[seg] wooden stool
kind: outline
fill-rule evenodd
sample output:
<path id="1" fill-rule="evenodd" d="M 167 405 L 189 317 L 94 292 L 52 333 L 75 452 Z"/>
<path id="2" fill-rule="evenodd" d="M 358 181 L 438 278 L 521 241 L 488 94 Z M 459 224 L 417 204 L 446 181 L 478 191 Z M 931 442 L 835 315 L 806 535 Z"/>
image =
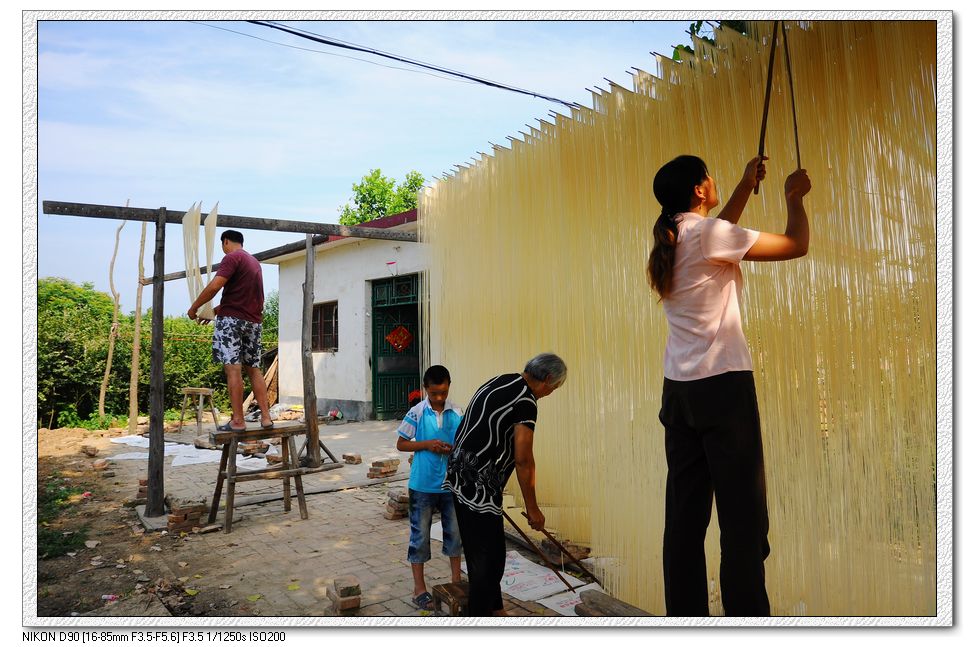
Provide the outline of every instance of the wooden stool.
<path id="1" fill-rule="evenodd" d="M 469 582 L 462 582 L 458 583 L 451 583 L 433 586 L 432 592 L 435 614 L 442 615 L 442 603 L 446 602 L 448 607 L 450 616 L 460 616 L 467 611 L 469 588 Z"/>
<path id="2" fill-rule="evenodd" d="M 301 519 L 307 519 L 308 515 L 301 477 L 305 472 L 299 465 L 294 436 L 305 431 L 301 426 L 286 429 L 278 428 L 268 430 L 260 429 L 210 433 L 210 442 L 214 445 L 222 445 L 222 452 L 217 481 L 210 509 L 208 524 L 213 524 L 216 518 L 222 487 L 226 480 L 227 486 L 225 510 L 224 531 L 230 534 L 232 527 L 235 483 L 258 479 L 284 479 L 284 512 L 291 511 L 291 493 L 290 480 L 294 478 Z M 251 470 L 238 473 L 236 469 L 237 446 L 241 442 L 261 440 L 271 438 L 281 438 L 282 463 L 277 466 L 259 470 Z"/>
<path id="3" fill-rule="evenodd" d="M 182 432 L 182 427 L 185 411 L 189 400 L 191 396 L 199 396 L 194 409 L 196 413 L 197 427 L 197 433 L 202 435 L 202 415 L 205 398 L 209 397 L 210 401 L 210 411 L 213 415 L 214 423 L 218 424 L 218 411 L 215 406 L 213 400 L 213 389 L 200 387 L 186 387 L 181 389 L 181 392 L 184 396 L 178 429 Z"/>

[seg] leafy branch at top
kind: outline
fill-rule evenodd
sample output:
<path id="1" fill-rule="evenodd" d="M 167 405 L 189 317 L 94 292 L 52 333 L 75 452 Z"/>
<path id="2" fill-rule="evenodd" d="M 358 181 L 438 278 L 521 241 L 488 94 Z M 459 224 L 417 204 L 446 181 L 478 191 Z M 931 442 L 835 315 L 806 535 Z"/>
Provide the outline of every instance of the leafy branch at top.
<path id="1" fill-rule="evenodd" d="M 730 29 L 741 34 L 747 34 L 747 23 L 744 21 L 718 21 L 715 27 L 709 21 L 700 20 L 690 24 L 688 32 L 692 38 L 696 37 L 710 44 L 714 45 L 716 41 L 712 38 L 717 28 Z M 690 45 L 678 44 L 673 49 L 672 60 L 680 62 L 686 57 L 693 56 L 694 50 Z M 709 28 L 707 32 L 703 31 L 705 27 Z"/>

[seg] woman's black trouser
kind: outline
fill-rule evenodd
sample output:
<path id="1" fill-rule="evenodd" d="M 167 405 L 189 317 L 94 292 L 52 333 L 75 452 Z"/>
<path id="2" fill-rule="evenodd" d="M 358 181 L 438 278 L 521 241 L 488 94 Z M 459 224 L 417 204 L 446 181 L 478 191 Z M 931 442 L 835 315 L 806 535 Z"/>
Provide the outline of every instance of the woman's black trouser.
<path id="1" fill-rule="evenodd" d="M 663 561 L 666 609 L 669 616 L 708 616 L 709 612 L 704 542 L 711 515 L 713 496 L 717 507 L 721 548 L 720 581 L 722 602 L 727 616 L 767 616 L 771 612 L 765 585 L 764 561 L 770 551 L 767 537 L 769 527 L 760 422 L 752 371 L 737 371 L 686 382 L 665 379 L 659 418 L 665 428 L 665 447 L 668 466 Z"/>
<path id="2" fill-rule="evenodd" d="M 490 616 L 504 608 L 501 592 L 501 581 L 504 574 L 505 558 L 505 540 L 502 515 L 474 512 L 454 495 L 454 507 L 466 561 L 469 585 L 468 616 Z"/>

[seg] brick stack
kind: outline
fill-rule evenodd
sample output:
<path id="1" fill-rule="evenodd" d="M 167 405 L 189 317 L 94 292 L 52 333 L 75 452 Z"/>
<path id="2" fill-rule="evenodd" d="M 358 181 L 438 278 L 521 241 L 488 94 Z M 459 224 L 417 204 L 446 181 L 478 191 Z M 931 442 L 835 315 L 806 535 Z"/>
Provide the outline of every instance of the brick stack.
<path id="1" fill-rule="evenodd" d="M 332 602 L 332 611 L 340 615 L 353 615 L 356 610 L 360 607 L 361 599 L 361 588 L 358 579 L 354 576 L 347 575 L 336 577 L 331 585 L 327 590 L 327 596 Z"/>
<path id="2" fill-rule="evenodd" d="M 189 532 L 196 528 L 202 527 L 206 524 L 201 520 L 201 516 L 210 510 L 206 503 L 180 501 L 173 499 L 169 499 L 169 512 L 167 529 L 171 532 Z"/>
<path id="3" fill-rule="evenodd" d="M 147 491 L 148 479 L 139 479 L 139 485 L 137 499 L 147 499 Z"/>
<path id="4" fill-rule="evenodd" d="M 362 459 L 360 454 L 351 453 L 347 453 L 342 455 L 344 462 L 348 464 L 361 464 Z"/>
<path id="5" fill-rule="evenodd" d="M 409 512 L 409 496 L 408 492 L 405 488 L 400 487 L 389 490 L 383 516 L 389 520 L 394 520 L 407 517 Z"/>
<path id="6" fill-rule="evenodd" d="M 255 441 L 253 442 L 245 442 L 239 443 L 238 450 L 242 455 L 247 456 L 258 454 L 265 454 L 270 447 L 267 443 L 260 441 Z"/>
<path id="7" fill-rule="evenodd" d="M 382 478 L 390 476 L 397 472 L 400 459 L 385 459 L 383 460 L 373 461 L 367 475 L 370 478 Z"/>

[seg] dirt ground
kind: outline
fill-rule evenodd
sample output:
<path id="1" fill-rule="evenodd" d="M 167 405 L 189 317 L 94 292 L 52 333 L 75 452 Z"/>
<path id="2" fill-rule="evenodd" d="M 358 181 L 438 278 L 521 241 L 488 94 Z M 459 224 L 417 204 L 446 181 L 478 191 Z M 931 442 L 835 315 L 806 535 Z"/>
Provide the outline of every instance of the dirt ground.
<path id="1" fill-rule="evenodd" d="M 390 483 L 376 483 L 349 467 L 346 481 L 333 481 L 334 470 L 307 476 L 306 488 L 321 494 L 308 498 L 309 518 L 301 520 L 296 509 L 282 515 L 280 496 L 238 505 L 233 536 L 214 526 L 215 533 L 146 531 L 137 514 L 139 468 L 133 461 L 115 461 L 121 446 L 110 442 L 113 438 L 130 435 L 128 429 L 88 431 L 85 429 L 38 430 L 37 516 L 46 520 L 44 544 L 38 543 L 36 617 L 96 616 L 133 617 L 164 616 L 192 617 L 325 616 L 337 614 L 327 595 L 333 577 L 354 574 L 363 585 L 361 605 L 352 616 L 430 616 L 413 604 L 413 581 L 406 559 L 409 535 L 408 519 L 385 517 Z M 199 480 L 213 477 L 213 465 L 185 466 L 169 475 L 167 483 L 179 496 L 197 496 Z M 515 616 L 558 616 L 558 612 L 540 604 L 504 596 L 505 610 Z M 448 560 L 432 559 L 426 566 L 427 586 L 450 581 Z M 372 447 L 376 437 L 388 437 L 390 430 L 343 428 L 332 434 L 335 444 L 353 432 Z M 179 435 L 174 424 L 166 429 L 168 438 Z M 250 499 L 263 499 L 262 490 L 253 490 Z M 62 504 L 56 515 L 51 512 L 54 500 Z M 395 485 L 403 487 L 406 476 L 401 475 Z M 247 484 L 267 489 L 261 480 Z M 270 491 L 276 494 L 281 485 L 272 483 Z M 531 548 L 521 553 L 534 560 Z M 508 551 L 520 548 L 509 541 Z M 85 455 L 85 445 L 96 455 Z"/>
<path id="2" fill-rule="evenodd" d="M 99 456 L 89 457 L 82 453 L 81 446 L 98 439 L 127 435 L 129 430 L 90 431 L 83 429 L 39 430 L 37 476 L 38 490 L 55 475 L 60 475 L 71 486 L 83 489 L 84 493 L 70 497 L 68 506 L 47 527 L 63 533 L 86 531 L 89 541 L 99 541 L 93 548 L 82 546 L 73 554 L 47 558 L 39 554 L 37 564 L 37 616 L 112 615 L 117 604 L 103 600 L 102 595 L 116 595 L 139 615 L 166 615 L 159 602 L 174 616 L 218 615 L 223 616 L 248 615 L 252 612 L 248 600 L 237 600 L 219 590 L 192 594 L 195 576 L 180 565 L 186 535 L 145 533 L 133 508 L 124 505 L 137 497 L 130 484 L 114 480 L 112 472 L 94 470 L 91 465 Z"/>

